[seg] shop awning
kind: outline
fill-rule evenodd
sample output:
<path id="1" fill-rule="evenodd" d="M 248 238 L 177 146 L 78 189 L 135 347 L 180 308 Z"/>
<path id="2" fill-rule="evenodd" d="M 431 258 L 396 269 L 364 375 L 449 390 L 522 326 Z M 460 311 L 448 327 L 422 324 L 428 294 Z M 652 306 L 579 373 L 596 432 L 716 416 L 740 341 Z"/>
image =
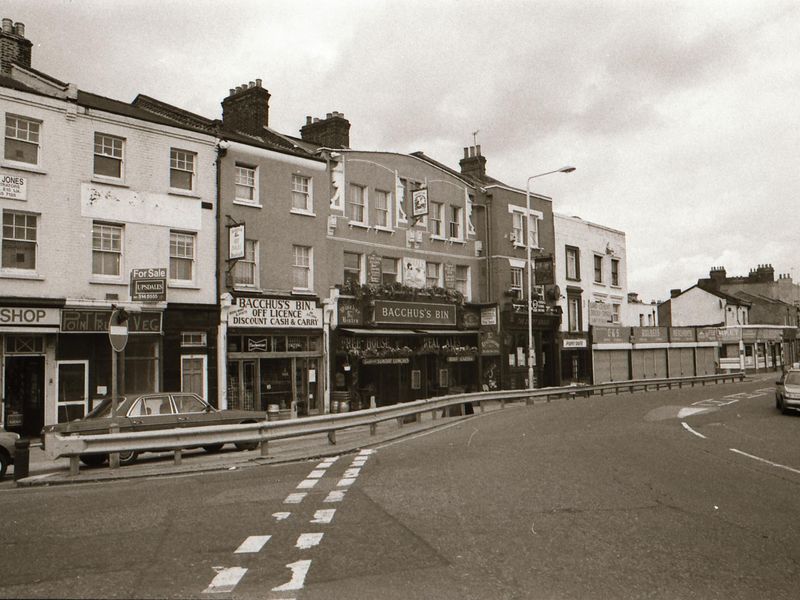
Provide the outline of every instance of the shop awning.
<path id="1" fill-rule="evenodd" d="M 372 329 L 340 328 L 339 330 L 343 332 L 359 335 L 414 335 L 418 332 L 412 330 L 392 329 Z"/>
<path id="2" fill-rule="evenodd" d="M 480 333 L 476 330 L 417 330 L 418 334 L 419 333 L 430 335 L 474 335 Z"/>

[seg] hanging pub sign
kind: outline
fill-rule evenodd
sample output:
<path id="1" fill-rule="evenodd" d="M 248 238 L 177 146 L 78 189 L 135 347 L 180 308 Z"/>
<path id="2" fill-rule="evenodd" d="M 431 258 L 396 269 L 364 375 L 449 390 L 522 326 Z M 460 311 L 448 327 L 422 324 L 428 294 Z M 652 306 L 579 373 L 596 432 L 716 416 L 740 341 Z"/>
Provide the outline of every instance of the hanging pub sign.
<path id="1" fill-rule="evenodd" d="M 427 187 L 422 189 L 416 190 L 412 192 L 412 217 L 418 219 L 429 214 L 428 193 Z"/>
<path id="2" fill-rule="evenodd" d="M 245 224 L 244 223 L 229 227 L 229 259 L 232 260 L 245 258 Z"/>
<path id="3" fill-rule="evenodd" d="M 367 283 L 372 284 L 380 284 L 382 280 L 382 258 L 374 252 L 367 255 Z"/>
<path id="4" fill-rule="evenodd" d="M 536 257 L 534 260 L 534 278 L 537 285 L 554 285 L 553 260 L 552 255 L 547 257 Z"/>

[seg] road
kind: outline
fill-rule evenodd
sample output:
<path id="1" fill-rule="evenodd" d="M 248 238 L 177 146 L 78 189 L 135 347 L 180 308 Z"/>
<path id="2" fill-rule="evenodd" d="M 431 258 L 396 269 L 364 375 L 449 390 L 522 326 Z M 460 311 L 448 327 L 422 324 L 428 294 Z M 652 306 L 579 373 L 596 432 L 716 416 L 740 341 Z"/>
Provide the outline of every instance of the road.
<path id="1" fill-rule="evenodd" d="M 215 473 L 46 488 L 3 489 L 0 493 L 4 549 L 0 571 L 0 597 L 111 598 L 413 599 L 556 598 L 796 598 L 800 556 L 800 417 L 780 415 L 774 408 L 774 373 L 737 384 L 521 405 L 449 422 L 444 428 L 334 459 L 277 466 L 260 466 Z"/>

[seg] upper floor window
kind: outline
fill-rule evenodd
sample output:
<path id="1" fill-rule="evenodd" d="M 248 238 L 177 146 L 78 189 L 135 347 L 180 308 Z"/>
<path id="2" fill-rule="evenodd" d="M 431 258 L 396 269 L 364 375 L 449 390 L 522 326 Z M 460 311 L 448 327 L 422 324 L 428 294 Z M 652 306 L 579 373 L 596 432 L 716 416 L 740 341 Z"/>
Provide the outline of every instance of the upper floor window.
<path id="1" fill-rule="evenodd" d="M 192 282 L 194 277 L 195 243 L 196 234 L 190 233 L 176 232 L 170 232 L 170 279 L 174 281 L 188 282 Z"/>
<path id="2" fill-rule="evenodd" d="M 388 257 L 382 257 L 382 266 L 381 275 L 383 284 L 393 283 L 399 281 L 399 259 Z"/>
<path id="3" fill-rule="evenodd" d="M 362 268 L 362 255 L 357 253 L 344 252 L 344 283 L 351 282 L 355 284 L 361 284 L 362 280 L 361 276 Z"/>
<path id="4" fill-rule="evenodd" d="M 430 262 L 426 262 L 426 287 L 441 287 L 441 264 Z"/>
<path id="5" fill-rule="evenodd" d="M 619 259 L 611 259 L 611 286 L 620 286 L 619 279 Z"/>
<path id="6" fill-rule="evenodd" d="M 0 264 L 2 268 L 32 270 L 36 270 L 37 240 L 37 215 L 14 211 L 4 210 L 2 221 L 2 260 Z"/>
<path id="7" fill-rule="evenodd" d="M 195 332 L 181 332 L 181 347 L 207 347 L 207 336 L 206 332 Z"/>
<path id="8" fill-rule="evenodd" d="M 196 157 L 195 153 L 183 150 L 172 148 L 170 152 L 170 187 L 172 188 L 190 191 L 194 189 L 194 181 Z"/>
<path id="9" fill-rule="evenodd" d="M 94 175 L 112 178 L 121 179 L 123 175 L 124 145 L 124 140 L 121 138 L 100 133 L 95 133 L 94 140 Z"/>
<path id="10" fill-rule="evenodd" d="M 594 255 L 594 282 L 599 283 L 603 283 L 603 272 L 602 265 L 603 261 L 602 256 L 598 255 Z"/>
<path id="11" fill-rule="evenodd" d="M 429 202 L 428 226 L 430 235 L 436 237 L 444 237 L 443 216 L 443 204 L 439 202 Z"/>
<path id="12" fill-rule="evenodd" d="M 305 212 L 313 212 L 311 178 L 294 174 L 292 176 L 292 209 Z"/>
<path id="13" fill-rule="evenodd" d="M 122 244 L 122 236 L 123 230 L 122 226 L 94 222 L 92 233 L 92 273 L 96 275 L 119 276 L 121 272 Z"/>
<path id="14" fill-rule="evenodd" d="M 458 206 L 450 206 L 449 238 L 454 239 L 463 239 L 462 234 L 462 219 L 463 209 Z"/>
<path id="15" fill-rule="evenodd" d="M 582 327 L 581 320 L 581 300 L 580 296 L 574 296 L 570 295 L 568 298 L 568 330 L 571 332 L 581 331 Z"/>
<path id="16" fill-rule="evenodd" d="M 469 283 L 470 275 L 470 271 L 468 266 L 461 265 L 457 265 L 455 271 L 455 289 L 461 293 L 467 299 L 469 299 L 469 295 L 470 287 Z"/>
<path id="17" fill-rule="evenodd" d="M 611 323 L 620 323 L 620 304 L 613 303 L 611 307 Z"/>
<path id="18" fill-rule="evenodd" d="M 566 278 L 572 280 L 580 280 L 579 249 L 574 247 L 566 246 Z"/>
<path id="19" fill-rule="evenodd" d="M 259 203 L 257 188 L 256 168 L 237 163 L 235 164 L 235 200 L 242 202 L 255 204 Z"/>
<path id="20" fill-rule="evenodd" d="M 233 282 L 235 287 L 258 287 L 259 262 L 258 241 L 247 239 L 245 241 L 245 256 L 236 262 L 233 271 Z"/>
<path id="21" fill-rule="evenodd" d="M 299 289 L 308 290 L 312 289 L 313 283 L 313 274 L 312 269 L 313 265 L 312 248 L 308 247 L 294 245 L 293 250 L 294 261 L 293 268 L 293 287 Z"/>
<path id="22" fill-rule="evenodd" d="M 523 299 L 524 277 L 524 269 L 521 267 L 511 267 L 511 277 L 510 290 L 512 293 L 514 298 L 519 299 Z"/>
<path id="23" fill-rule="evenodd" d="M 517 244 L 524 244 L 524 213 L 514 212 L 512 215 L 512 240 Z"/>
<path id="24" fill-rule="evenodd" d="M 366 224 L 366 188 L 363 186 L 352 184 L 350 186 L 350 193 L 348 203 L 348 215 L 352 223 Z"/>
<path id="25" fill-rule="evenodd" d="M 375 204 L 376 226 L 380 227 L 389 228 L 391 227 L 390 209 L 390 197 L 389 193 L 385 191 L 377 190 L 375 198 Z"/>
<path id="26" fill-rule="evenodd" d="M 22 117 L 6 115 L 4 159 L 35 165 L 39 163 L 39 149 L 41 122 Z"/>
<path id="27" fill-rule="evenodd" d="M 542 215 L 533 211 L 528 214 L 525 210 L 514 206 L 508 206 L 512 216 L 512 230 L 511 239 L 514 244 L 523 246 L 527 243 L 533 248 L 538 248 L 538 226 L 537 221 Z M 526 227 L 527 229 L 527 242 L 526 239 Z"/>

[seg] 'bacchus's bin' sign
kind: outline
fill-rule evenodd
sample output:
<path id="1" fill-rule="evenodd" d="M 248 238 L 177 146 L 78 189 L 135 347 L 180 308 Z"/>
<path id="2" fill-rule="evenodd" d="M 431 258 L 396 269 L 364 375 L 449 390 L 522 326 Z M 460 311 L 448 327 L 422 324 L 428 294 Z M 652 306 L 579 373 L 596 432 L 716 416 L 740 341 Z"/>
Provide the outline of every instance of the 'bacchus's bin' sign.
<path id="1" fill-rule="evenodd" d="M 280 298 L 255 298 L 242 297 L 234 299 L 228 315 L 228 326 L 233 327 L 290 328 L 322 328 L 322 309 L 317 307 L 314 301 Z"/>
<path id="2" fill-rule="evenodd" d="M 456 325 L 456 305 L 376 300 L 375 303 L 374 322 L 380 324 L 425 325 L 442 326 L 446 325 L 451 326 Z"/>

